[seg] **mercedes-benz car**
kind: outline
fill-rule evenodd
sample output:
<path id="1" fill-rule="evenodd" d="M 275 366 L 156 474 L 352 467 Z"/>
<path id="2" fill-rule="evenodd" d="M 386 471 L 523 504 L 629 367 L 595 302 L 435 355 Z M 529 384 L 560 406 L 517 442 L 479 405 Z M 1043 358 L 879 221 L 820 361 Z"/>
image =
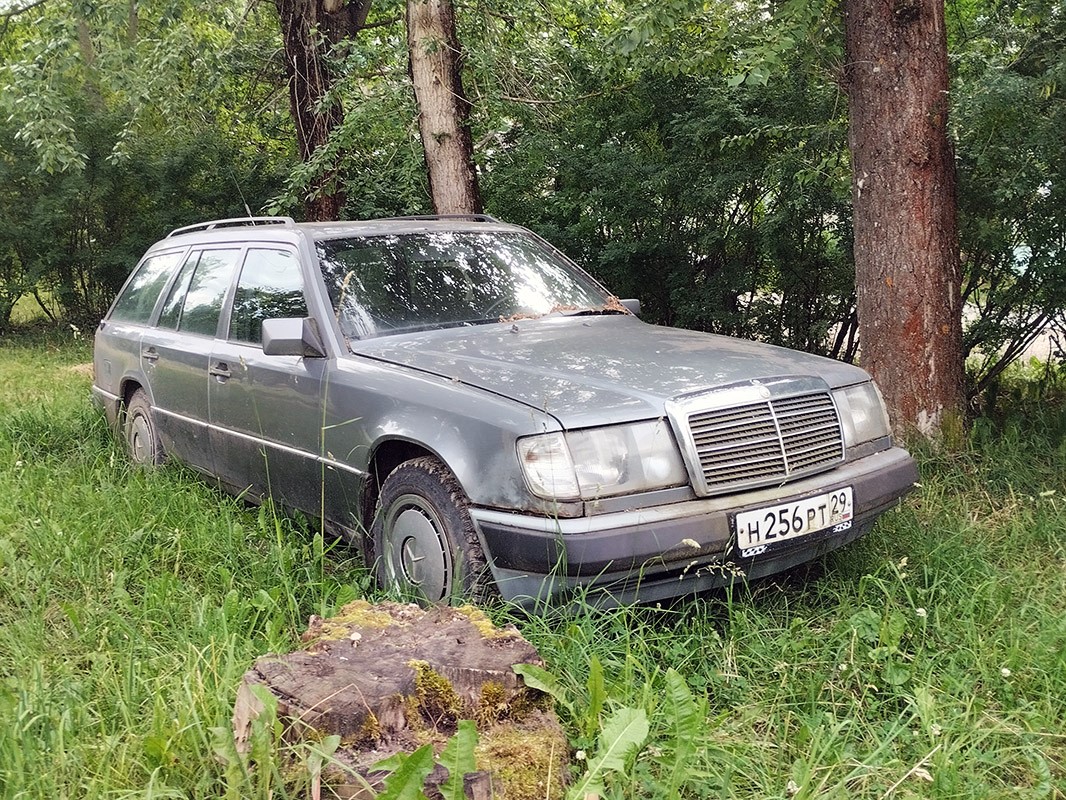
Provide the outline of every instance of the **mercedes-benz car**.
<path id="1" fill-rule="evenodd" d="M 654 601 L 778 572 L 858 538 L 911 488 L 918 477 L 913 459 L 893 441 L 882 400 L 869 375 L 856 366 L 761 343 L 644 323 L 636 301 L 621 300 L 530 230 L 480 215 L 301 224 L 283 217 L 216 220 L 176 230 L 148 249 L 96 331 L 93 397 L 125 441 L 132 461 L 149 466 L 173 457 L 216 479 L 228 490 L 302 512 L 357 543 L 382 584 L 429 603 L 492 595 L 527 604 L 585 593 L 603 602 Z"/>

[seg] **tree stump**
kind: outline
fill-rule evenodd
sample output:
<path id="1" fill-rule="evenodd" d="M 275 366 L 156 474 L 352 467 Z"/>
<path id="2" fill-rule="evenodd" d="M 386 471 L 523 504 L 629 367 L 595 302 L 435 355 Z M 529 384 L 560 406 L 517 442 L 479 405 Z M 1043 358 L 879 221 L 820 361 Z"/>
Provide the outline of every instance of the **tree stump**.
<path id="1" fill-rule="evenodd" d="M 473 607 L 451 608 L 354 601 L 329 620 L 312 616 L 301 651 L 261 657 L 245 675 L 234 708 L 233 725 L 238 748 L 245 747 L 254 721 L 265 708 L 251 687 L 264 686 L 277 700 L 277 716 L 285 725 L 284 739 L 291 742 L 336 734 L 342 742 L 334 757 L 348 769 L 328 769 L 322 777 L 340 797 L 371 797 L 366 784 L 380 791 L 385 775 L 370 768 L 395 753 L 409 752 L 431 742 L 437 754 L 463 718 L 475 721 L 478 730 L 477 771 L 464 776 L 467 797 L 514 800 L 562 796 L 569 754 L 568 743 L 545 695 L 524 685 L 512 669 L 515 664 L 543 664 L 535 650 L 514 627 L 496 628 L 483 613 Z M 449 776 L 439 763 L 424 784 L 427 796 L 433 798 L 436 787 Z"/>

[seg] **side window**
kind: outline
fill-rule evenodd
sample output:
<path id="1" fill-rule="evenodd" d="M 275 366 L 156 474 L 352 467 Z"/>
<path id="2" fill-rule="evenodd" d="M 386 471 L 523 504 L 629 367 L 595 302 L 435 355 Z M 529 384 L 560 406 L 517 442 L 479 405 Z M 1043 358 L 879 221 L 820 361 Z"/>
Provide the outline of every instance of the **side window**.
<path id="1" fill-rule="evenodd" d="M 261 343 L 261 326 L 264 319 L 276 318 L 307 317 L 308 313 L 303 291 L 303 281 L 299 262 L 293 253 L 283 250 L 253 248 L 248 250 L 237 286 L 230 322 L 229 339 L 256 344 Z"/>
<path id="2" fill-rule="evenodd" d="M 160 293 L 176 267 L 181 254 L 181 252 L 157 255 L 144 260 L 138 268 L 113 307 L 110 318 L 115 320 L 146 324 L 150 317 Z"/>
<path id="3" fill-rule="evenodd" d="M 180 320 L 182 308 L 193 273 L 200 259 L 201 251 L 194 250 L 189 255 L 182 267 L 179 274 L 172 287 L 169 295 L 163 307 L 157 325 L 161 327 L 176 330 Z"/>
<path id="4" fill-rule="evenodd" d="M 159 324 L 186 332 L 215 336 L 223 303 L 240 255 L 240 249 L 206 250 L 191 254 L 185 264 L 163 309 Z"/>

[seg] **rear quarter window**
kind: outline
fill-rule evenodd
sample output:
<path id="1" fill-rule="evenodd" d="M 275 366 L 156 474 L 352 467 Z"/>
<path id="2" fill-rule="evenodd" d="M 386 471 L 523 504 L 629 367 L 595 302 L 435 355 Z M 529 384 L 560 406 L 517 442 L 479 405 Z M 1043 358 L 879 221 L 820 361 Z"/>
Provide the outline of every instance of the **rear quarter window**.
<path id="1" fill-rule="evenodd" d="M 149 321 L 158 299 L 179 261 L 181 252 L 172 252 L 146 258 L 137 268 L 113 306 L 110 316 L 112 320 L 145 324 Z"/>

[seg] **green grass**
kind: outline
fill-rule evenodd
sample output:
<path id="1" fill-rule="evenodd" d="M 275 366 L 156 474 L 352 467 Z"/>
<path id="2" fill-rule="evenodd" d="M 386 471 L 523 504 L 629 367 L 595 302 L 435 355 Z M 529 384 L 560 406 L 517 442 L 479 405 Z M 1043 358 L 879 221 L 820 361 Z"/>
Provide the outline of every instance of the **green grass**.
<path id="1" fill-rule="evenodd" d="M 256 655 L 291 648 L 310 613 L 327 613 L 359 593 L 367 578 L 345 549 L 326 555 L 322 539 L 295 522 L 247 507 L 214 490 L 185 470 L 170 468 L 156 472 L 132 469 L 111 440 L 105 424 L 88 403 L 87 345 L 37 337 L 30 344 L 7 342 L 0 349 L 0 743 L 0 786 L 4 797 L 219 796 L 228 790 L 236 796 L 252 796 L 243 785 L 234 785 L 215 756 L 216 729 L 228 729 L 235 688 Z"/>
<path id="2" fill-rule="evenodd" d="M 867 537 L 803 572 L 662 607 L 523 617 L 498 608 L 493 614 L 517 622 L 545 659 L 574 750 L 575 779 L 596 761 L 621 721 L 647 720 L 646 737 L 627 730 L 623 757 L 594 776 L 605 797 L 1063 798 L 1066 793 L 1066 412 L 1054 392 L 1029 397 L 1023 411 L 976 423 L 968 447 L 957 453 L 921 452 L 922 489 Z M 250 774 L 223 757 L 234 696 L 242 674 L 260 654 L 294 647 L 310 613 L 326 614 L 368 589 L 368 577 L 351 552 L 323 541 L 308 525 L 244 506 L 180 467 L 151 472 L 131 469 L 88 401 L 88 345 L 67 333 L 6 338 L 0 344 L 0 796 L 7 798 L 310 797 L 305 776 L 274 762 Z"/>

